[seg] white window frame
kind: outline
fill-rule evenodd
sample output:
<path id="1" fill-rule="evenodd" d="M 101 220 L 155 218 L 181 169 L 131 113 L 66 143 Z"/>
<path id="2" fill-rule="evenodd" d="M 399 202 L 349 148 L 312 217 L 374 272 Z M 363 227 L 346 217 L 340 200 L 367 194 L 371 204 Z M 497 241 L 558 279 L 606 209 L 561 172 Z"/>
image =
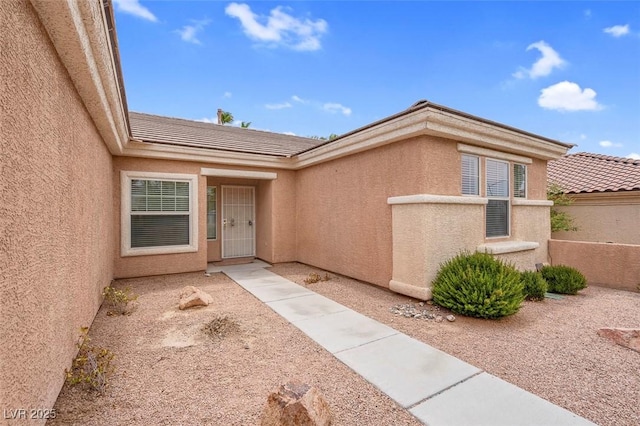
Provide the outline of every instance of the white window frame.
<path id="1" fill-rule="evenodd" d="M 162 173 L 138 171 L 121 171 L 121 256 L 125 257 L 130 256 L 185 253 L 198 251 L 198 205 L 197 201 L 198 185 L 198 175 L 187 174 Z M 132 181 L 137 179 L 146 180 L 157 180 L 189 182 L 189 209 L 188 213 L 189 217 L 190 229 L 189 244 L 176 246 L 167 246 L 136 248 L 131 248 L 131 187 Z M 176 212 L 166 212 L 166 214 L 176 214 Z"/>
<path id="2" fill-rule="evenodd" d="M 512 181 L 512 168 L 508 160 L 506 161 L 493 158 L 485 158 L 485 177 L 484 186 L 485 196 L 489 201 L 494 200 L 507 201 L 508 210 L 507 213 L 507 235 L 491 236 L 487 236 L 487 220 L 485 216 L 485 237 L 488 239 L 507 238 L 511 236 L 511 216 L 512 210 L 511 199 L 512 187 L 511 189 Z M 506 164 L 507 166 L 507 177 L 508 181 L 507 185 L 507 196 L 501 196 L 489 195 L 487 192 L 487 186 L 488 178 L 487 174 L 489 168 L 487 163 L 489 161 Z M 485 209 L 485 215 L 487 214 L 488 203 Z"/>
<path id="3" fill-rule="evenodd" d="M 480 180 L 481 172 L 481 162 L 479 157 L 475 155 L 465 154 L 461 154 L 461 158 L 460 162 L 461 168 L 461 192 L 462 196 L 480 196 L 481 186 L 481 178 Z M 477 192 L 474 194 L 466 194 L 464 191 L 464 183 L 463 178 L 462 167 L 463 161 L 465 157 L 475 159 L 477 166 L 476 184 Z"/>
<path id="4" fill-rule="evenodd" d="M 528 168 L 526 164 L 515 163 L 514 162 L 512 170 L 513 169 L 512 177 L 513 181 L 512 183 L 513 187 L 512 189 L 513 193 L 513 197 L 519 199 L 524 199 L 528 198 Z M 524 194 L 525 195 L 521 196 L 516 195 L 515 185 L 516 183 L 515 176 L 515 172 L 516 166 L 519 166 L 524 168 Z"/>

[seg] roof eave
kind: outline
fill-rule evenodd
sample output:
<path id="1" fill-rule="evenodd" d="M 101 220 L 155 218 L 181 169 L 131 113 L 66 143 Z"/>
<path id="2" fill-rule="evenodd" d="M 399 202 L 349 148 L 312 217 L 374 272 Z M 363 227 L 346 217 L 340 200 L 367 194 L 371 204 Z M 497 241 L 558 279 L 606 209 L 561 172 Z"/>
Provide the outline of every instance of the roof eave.
<path id="1" fill-rule="evenodd" d="M 74 85 L 101 136 L 110 152 L 115 155 L 121 154 L 129 139 L 130 135 L 127 110 L 117 49 L 115 42 L 115 32 L 110 2 L 71 0 L 64 2 L 53 2 L 46 0 L 30 0 L 34 7 Z"/>

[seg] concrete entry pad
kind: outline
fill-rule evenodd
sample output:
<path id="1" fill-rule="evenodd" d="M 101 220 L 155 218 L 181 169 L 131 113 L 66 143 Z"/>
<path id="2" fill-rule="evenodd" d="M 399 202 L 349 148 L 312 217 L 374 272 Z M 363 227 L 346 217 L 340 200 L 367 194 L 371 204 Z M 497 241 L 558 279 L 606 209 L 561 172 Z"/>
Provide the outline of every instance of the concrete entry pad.
<path id="1" fill-rule="evenodd" d="M 317 317 L 331 314 L 347 310 L 348 308 L 323 296 L 313 293 L 313 294 L 300 297 L 291 298 L 267 303 L 268 306 L 283 317 L 295 324 L 298 320 L 310 320 Z"/>
<path id="2" fill-rule="evenodd" d="M 352 348 L 384 338 L 398 333 L 398 331 L 351 310 L 347 309 L 336 313 L 310 319 L 293 322 L 293 324 L 330 352 L 334 353 Z M 301 298 L 293 300 L 300 300 Z"/>
<path id="3" fill-rule="evenodd" d="M 336 353 L 335 356 L 404 407 L 409 407 L 470 377 L 481 372 L 481 370 L 443 352 L 402 334 L 397 334 L 351 349 Z"/>
<path id="4" fill-rule="evenodd" d="M 595 425 L 593 423 L 526 391 L 487 373 L 482 373 L 417 405 L 409 411 L 420 420 L 427 425 L 473 425 L 508 426 L 585 425 Z"/>

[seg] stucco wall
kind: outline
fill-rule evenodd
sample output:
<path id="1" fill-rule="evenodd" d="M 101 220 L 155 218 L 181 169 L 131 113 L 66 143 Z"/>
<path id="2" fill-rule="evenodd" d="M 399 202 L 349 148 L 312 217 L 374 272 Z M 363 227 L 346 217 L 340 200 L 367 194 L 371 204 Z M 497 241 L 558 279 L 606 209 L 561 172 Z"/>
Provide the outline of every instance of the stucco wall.
<path id="1" fill-rule="evenodd" d="M 574 218 L 574 223 L 578 227 L 577 231 L 566 231 L 553 233 L 553 239 L 595 242 L 610 242 L 624 244 L 640 244 L 640 191 L 631 191 L 620 193 L 601 193 L 572 195 L 574 202 L 571 206 L 558 207 L 558 210 L 565 211 Z"/>
<path id="2" fill-rule="evenodd" d="M 295 229 L 290 221 L 295 217 L 295 191 L 294 180 L 295 172 L 282 170 L 265 170 L 254 168 L 242 168 L 242 170 L 275 172 L 278 177 L 273 180 L 202 176 L 201 168 L 238 169 L 231 167 L 207 163 L 124 157 L 115 157 L 113 168 L 114 172 L 112 181 L 114 185 L 113 199 L 114 231 L 117 243 L 113 255 L 115 262 L 115 276 L 119 278 L 155 275 L 206 270 L 208 261 L 222 260 L 222 185 L 250 186 L 255 188 L 256 256 L 269 262 L 286 261 L 295 260 Z M 197 252 L 173 254 L 134 256 L 122 256 L 120 247 L 121 231 L 120 226 L 121 202 L 120 171 L 145 171 L 159 173 L 193 174 L 198 176 L 198 223 L 199 235 Z M 206 188 L 208 184 L 217 186 L 218 212 L 218 239 L 214 241 L 206 241 Z"/>
<path id="3" fill-rule="evenodd" d="M 396 143 L 317 165 L 297 171 L 296 188 L 297 217 L 296 222 L 297 257 L 299 261 L 379 285 L 387 287 L 392 274 L 392 253 L 391 208 L 387 203 L 387 197 L 420 193 L 453 194 L 458 195 L 461 182 L 458 151 L 454 142 L 430 137 L 420 137 Z"/>
<path id="4" fill-rule="evenodd" d="M 566 265 L 574 267 L 584 274 L 590 284 L 632 291 L 640 291 L 640 245 L 615 244 L 554 240 L 549 240 L 549 248 L 552 265 Z"/>
<path id="5" fill-rule="evenodd" d="M 75 345 L 80 327 L 90 325 L 101 302 L 101 289 L 110 283 L 113 275 L 112 255 L 115 245 L 112 209 L 112 160 L 46 33 L 27 1 L 1 1 L 0 6 L 0 26 L 2 30 L 2 47 L 0 51 L 0 126 L 2 136 L 0 146 L 0 341 L 0 410 L 52 407 L 64 381 L 64 369 L 69 367 L 76 350 Z"/>

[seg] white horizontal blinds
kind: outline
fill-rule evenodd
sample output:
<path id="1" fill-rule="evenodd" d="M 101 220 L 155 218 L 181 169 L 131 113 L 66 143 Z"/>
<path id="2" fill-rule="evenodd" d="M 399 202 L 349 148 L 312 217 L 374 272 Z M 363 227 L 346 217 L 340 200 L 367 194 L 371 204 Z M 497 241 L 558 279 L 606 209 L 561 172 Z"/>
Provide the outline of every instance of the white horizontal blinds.
<path id="1" fill-rule="evenodd" d="M 514 197 L 521 198 L 526 198 L 526 166 L 519 164 L 514 164 L 513 183 L 514 181 Z"/>
<path id="2" fill-rule="evenodd" d="M 468 155 L 462 154 L 462 195 L 479 195 L 479 157 Z"/>
<path id="3" fill-rule="evenodd" d="M 190 193 L 189 182 L 161 180 L 131 179 L 131 248 L 190 245 Z"/>
<path id="4" fill-rule="evenodd" d="M 208 186 L 207 189 L 207 239 L 217 239 L 217 190 L 215 186 Z"/>
<path id="5" fill-rule="evenodd" d="M 509 164 L 505 162 L 488 159 L 486 161 L 486 195 L 489 199 L 486 209 L 486 236 L 490 237 L 509 236 Z"/>

